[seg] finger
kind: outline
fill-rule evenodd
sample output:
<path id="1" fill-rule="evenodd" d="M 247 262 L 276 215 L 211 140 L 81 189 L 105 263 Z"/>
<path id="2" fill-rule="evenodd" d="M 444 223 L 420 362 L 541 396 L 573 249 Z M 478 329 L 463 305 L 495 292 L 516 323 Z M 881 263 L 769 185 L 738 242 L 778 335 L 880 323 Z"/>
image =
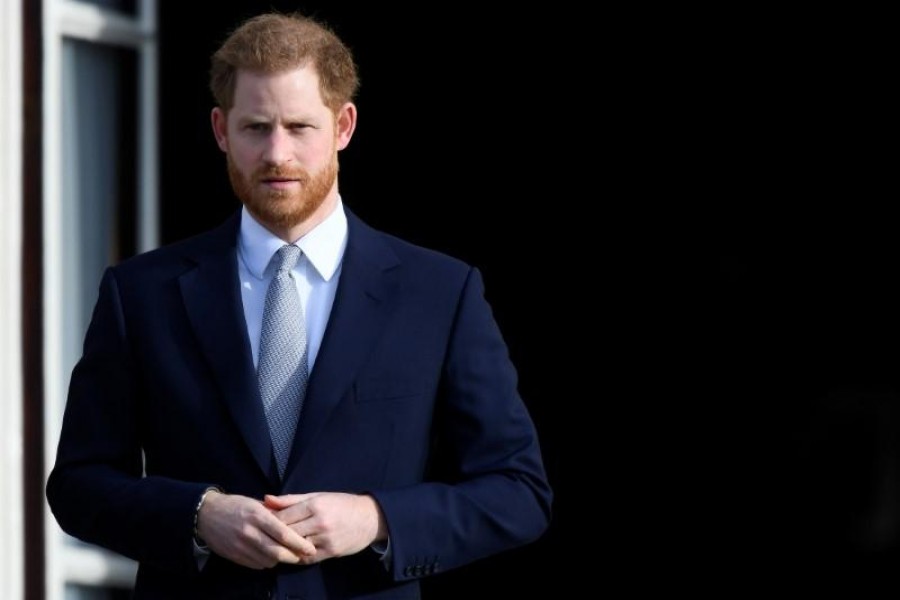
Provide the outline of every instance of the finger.
<path id="1" fill-rule="evenodd" d="M 272 542 L 266 546 L 248 545 L 241 550 L 239 563 L 255 569 L 262 569 L 274 567 L 280 557 L 278 548 L 287 555 L 293 555 L 283 547 Z M 299 558 L 295 555 L 295 562 L 299 562 Z"/>
<path id="2" fill-rule="evenodd" d="M 318 536 L 323 534 L 319 525 L 314 519 L 308 518 L 289 524 L 291 530 L 310 542 L 319 550 L 320 545 L 314 536 Z"/>
<path id="3" fill-rule="evenodd" d="M 270 537 L 266 543 L 263 551 L 270 566 L 274 566 L 277 562 L 293 564 L 299 564 L 301 555 L 308 556 L 294 551 L 281 542 Z M 315 549 L 310 542 L 306 542 L 312 547 L 314 552 Z"/>
<path id="4" fill-rule="evenodd" d="M 234 540 L 233 544 L 221 550 L 223 556 L 243 566 L 255 569 L 262 569 L 274 566 L 278 561 L 277 556 L 279 547 L 286 552 L 287 550 L 277 544 L 268 536 L 258 530 L 251 532 L 247 531 Z"/>
<path id="5" fill-rule="evenodd" d="M 313 544 L 316 549 L 316 559 L 319 560 L 330 557 L 329 543 L 327 537 L 321 534 L 314 533 L 303 537 L 312 544 Z"/>
<path id="6" fill-rule="evenodd" d="M 270 513 L 267 517 L 261 520 L 260 529 L 274 542 L 296 555 L 307 556 L 311 556 L 316 553 L 316 549 L 312 542 L 305 539 L 297 532 Z"/>
<path id="7" fill-rule="evenodd" d="M 270 494 L 266 494 L 264 497 L 264 503 L 267 507 L 277 509 L 283 509 L 305 500 L 306 496 L 305 494 L 291 494 L 278 496 Z"/>
<path id="8" fill-rule="evenodd" d="M 326 536 L 313 534 L 306 538 L 305 538 L 316 546 L 316 554 L 312 556 L 299 556 L 299 564 L 304 565 L 309 565 L 319 563 L 335 556 L 333 552 L 328 549 L 328 542 Z"/>
<path id="9" fill-rule="evenodd" d="M 301 557 L 279 540 L 271 536 L 261 528 L 255 528 L 252 532 L 248 532 L 241 540 L 237 549 L 238 558 L 237 562 L 256 569 L 260 569 L 273 567 L 280 562 L 295 564 L 299 563 Z M 308 548 L 315 550 L 314 545 L 301 539 L 303 544 Z"/>
<path id="10" fill-rule="evenodd" d="M 270 509 L 274 512 L 269 513 L 286 525 L 294 525 L 313 516 L 313 511 L 307 502 L 301 502 L 279 509 Z"/>
<path id="11" fill-rule="evenodd" d="M 291 494 L 276 496 L 277 495 L 266 494 L 264 497 L 264 503 L 268 508 L 273 509 L 280 510 L 304 501 L 321 494 L 319 491 L 314 493 L 302 494 Z"/>

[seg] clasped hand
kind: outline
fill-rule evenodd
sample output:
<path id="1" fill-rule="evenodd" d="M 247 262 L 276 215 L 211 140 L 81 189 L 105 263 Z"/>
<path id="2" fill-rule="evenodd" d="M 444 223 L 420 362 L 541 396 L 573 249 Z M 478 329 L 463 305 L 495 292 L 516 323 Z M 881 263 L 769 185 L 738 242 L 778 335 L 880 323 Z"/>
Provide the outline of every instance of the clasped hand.
<path id="1" fill-rule="evenodd" d="M 357 553 L 374 542 L 386 540 L 385 526 L 378 505 L 371 496 L 329 492 L 275 496 L 266 494 L 263 503 L 249 497 L 211 492 L 198 516 L 198 532 L 212 552 L 243 566 L 256 569 L 270 568 L 281 562 L 295 564 L 312 564 L 330 558 Z"/>

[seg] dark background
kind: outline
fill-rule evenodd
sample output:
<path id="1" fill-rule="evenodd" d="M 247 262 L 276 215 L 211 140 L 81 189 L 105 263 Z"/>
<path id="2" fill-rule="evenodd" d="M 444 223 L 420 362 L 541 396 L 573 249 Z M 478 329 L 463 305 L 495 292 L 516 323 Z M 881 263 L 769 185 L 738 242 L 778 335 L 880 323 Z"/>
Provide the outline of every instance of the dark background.
<path id="1" fill-rule="evenodd" d="M 525 548 L 425 581 L 431 598 L 459 598 L 483 584 L 507 597 L 533 593 L 537 584 L 564 582 L 585 589 L 622 588 L 729 597 L 736 592 L 851 591 L 858 596 L 869 586 L 900 592 L 895 567 L 900 559 L 900 334 L 897 232 L 892 80 L 883 15 L 803 10 L 636 8 L 630 14 L 577 10 L 565 3 L 513 11 L 459 5 L 405 8 L 333 2 L 270 3 L 278 9 L 303 9 L 326 19 L 354 50 L 360 67 L 359 127 L 341 157 L 340 189 L 348 207 L 380 229 L 462 258 L 484 271 L 488 296 L 520 371 L 522 395 L 535 417 L 556 497 L 554 522 L 545 538 Z M 173 241 L 216 225 L 238 207 L 209 127 L 208 58 L 234 24 L 270 5 L 247 1 L 218 5 L 214 14 L 185 3 L 160 3 L 163 241 Z"/>
<path id="2" fill-rule="evenodd" d="M 646 306 L 657 356 L 644 363 L 648 373 L 656 373 L 654 410 L 669 419 L 653 429 L 663 473 L 657 492 L 665 509 L 657 529 L 669 550 L 644 564 L 667 564 L 686 588 L 727 597 L 740 589 L 764 596 L 796 592 L 867 597 L 873 588 L 894 594 L 898 588 L 898 447 L 900 392 L 900 269 L 893 162 L 884 143 L 892 101 L 886 85 L 887 53 L 878 15 L 796 10 L 679 13 L 664 30 L 641 65 L 651 65 L 654 99 L 647 112 L 659 158 L 644 165 L 661 182 L 651 190 L 667 200 L 648 244 L 649 270 L 642 261 L 631 261 L 628 268 L 650 274 Z"/>
<path id="3" fill-rule="evenodd" d="M 340 154 L 340 190 L 345 204 L 372 226 L 468 261 L 483 271 L 488 296 L 520 374 L 520 390 L 537 424 L 549 476 L 556 493 L 553 528 L 535 544 L 426 581 L 429 598 L 465 598 L 478 584 L 515 598 L 580 561 L 563 541 L 563 530 L 577 531 L 576 495 L 587 495 L 578 481 L 564 477 L 563 456 L 565 445 L 599 455 L 599 439 L 574 436 L 565 415 L 591 404 L 603 410 L 595 385 L 585 386 L 584 363 L 595 369 L 598 350 L 576 351 L 571 338 L 585 336 L 585 324 L 578 318 L 587 285 L 573 277 L 575 263 L 584 259 L 585 240 L 574 234 L 583 190 L 575 188 L 570 173 L 579 118 L 586 117 L 580 92 L 563 84 L 579 68 L 572 62 L 578 37 L 567 40 L 559 32 L 569 17 L 522 12 L 514 14 L 447 7 L 429 10 L 350 2 L 246 2 L 216 3 L 214 12 L 190 3 L 159 2 L 160 60 L 161 201 L 163 243 L 178 240 L 217 225 L 240 206 L 229 186 L 223 154 L 216 147 L 208 119 L 213 102 L 208 89 L 209 57 L 239 21 L 271 6 L 281 10 L 299 9 L 326 20 L 354 51 L 360 69 L 359 124 L 350 146 Z M 603 466 L 589 458 L 590 478 L 601 484 Z M 580 536 L 599 547 L 587 532 L 598 527 L 597 516 Z"/>

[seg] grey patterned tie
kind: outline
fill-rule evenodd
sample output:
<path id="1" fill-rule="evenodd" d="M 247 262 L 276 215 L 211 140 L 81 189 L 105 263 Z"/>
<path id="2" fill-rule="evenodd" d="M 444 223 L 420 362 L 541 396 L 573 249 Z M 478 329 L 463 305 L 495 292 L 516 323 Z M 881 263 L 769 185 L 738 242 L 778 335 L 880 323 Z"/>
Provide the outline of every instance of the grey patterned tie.
<path id="1" fill-rule="evenodd" d="M 297 426 L 298 419 L 305 395 L 308 376 L 307 349 L 307 336 L 302 305 L 291 272 L 302 251 L 295 245 L 285 245 L 274 256 L 272 261 L 277 270 L 269 286 L 265 301 L 259 350 L 257 374 L 264 410 L 269 427 L 279 474 L 283 476 Z"/>

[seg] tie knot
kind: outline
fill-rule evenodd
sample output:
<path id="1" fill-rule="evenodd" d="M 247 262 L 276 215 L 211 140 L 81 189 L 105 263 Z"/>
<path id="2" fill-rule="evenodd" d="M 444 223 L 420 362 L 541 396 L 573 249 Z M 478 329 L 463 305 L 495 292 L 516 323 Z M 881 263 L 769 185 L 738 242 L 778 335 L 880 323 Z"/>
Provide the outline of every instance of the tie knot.
<path id="1" fill-rule="evenodd" d="M 278 272 L 290 271 L 296 264 L 302 252 L 299 247 L 292 245 L 283 245 L 276 253 L 273 258 L 273 262 Z"/>

